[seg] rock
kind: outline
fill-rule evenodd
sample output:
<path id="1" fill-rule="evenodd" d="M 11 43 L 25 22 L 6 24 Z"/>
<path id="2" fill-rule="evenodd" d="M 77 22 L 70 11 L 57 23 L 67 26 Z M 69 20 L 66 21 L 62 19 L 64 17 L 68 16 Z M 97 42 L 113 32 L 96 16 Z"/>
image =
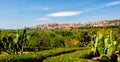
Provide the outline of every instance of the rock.
<path id="1" fill-rule="evenodd" d="M 90 60 L 97 61 L 99 60 L 99 57 L 94 57 Z"/>

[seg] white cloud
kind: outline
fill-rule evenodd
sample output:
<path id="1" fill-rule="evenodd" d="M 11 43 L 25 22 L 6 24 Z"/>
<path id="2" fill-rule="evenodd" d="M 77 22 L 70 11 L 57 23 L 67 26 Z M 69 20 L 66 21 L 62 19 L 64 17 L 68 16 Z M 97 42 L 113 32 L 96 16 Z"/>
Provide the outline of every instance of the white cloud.
<path id="1" fill-rule="evenodd" d="M 104 6 L 110 6 L 119 5 L 120 3 L 120 1 L 115 1 L 113 2 L 108 3 Z"/>
<path id="2" fill-rule="evenodd" d="M 98 7 L 91 8 L 87 8 L 86 7 L 85 12 L 95 10 L 99 9 L 104 8 L 104 6 L 100 6 Z"/>
<path id="3" fill-rule="evenodd" d="M 22 9 L 27 11 L 36 10 L 51 10 L 53 8 L 47 7 L 28 7 L 24 9 Z"/>
<path id="4" fill-rule="evenodd" d="M 46 17 L 42 17 L 37 19 L 38 20 L 44 20 L 42 21 L 46 20 L 50 20 L 50 18 Z"/>
<path id="5" fill-rule="evenodd" d="M 119 5 L 120 5 L 120 1 L 112 1 L 114 2 L 110 2 L 100 6 L 91 8 L 86 8 L 85 10 L 86 12 L 89 11 L 100 9 L 112 6 Z"/>
<path id="6" fill-rule="evenodd" d="M 42 10 L 50 10 L 52 8 L 44 7 L 39 8 Z"/>
<path id="7" fill-rule="evenodd" d="M 54 18 L 52 17 L 59 17 L 72 16 L 77 15 L 83 12 L 81 11 L 63 11 L 61 12 L 51 13 L 44 17 L 38 18 L 36 20 L 44 21 L 48 21 L 52 19 Z"/>
<path id="8" fill-rule="evenodd" d="M 101 9 L 112 6 L 119 5 L 120 5 L 120 1 L 112 1 L 114 2 L 110 2 L 97 7 L 89 8 L 87 8 L 83 11 L 64 11 L 51 13 L 46 16 L 46 17 L 39 18 L 36 20 L 49 20 L 53 18 L 51 17 L 60 17 L 73 16 L 78 15 L 84 12 L 84 13 L 87 12 L 95 10 Z M 38 9 L 45 10 L 50 10 L 51 8 L 46 7 L 42 7 Z"/>
<path id="9" fill-rule="evenodd" d="M 48 15 L 48 16 L 53 17 L 59 17 L 72 16 L 77 15 L 82 13 L 82 11 L 63 11 L 61 12 L 57 12 L 49 14 Z"/>

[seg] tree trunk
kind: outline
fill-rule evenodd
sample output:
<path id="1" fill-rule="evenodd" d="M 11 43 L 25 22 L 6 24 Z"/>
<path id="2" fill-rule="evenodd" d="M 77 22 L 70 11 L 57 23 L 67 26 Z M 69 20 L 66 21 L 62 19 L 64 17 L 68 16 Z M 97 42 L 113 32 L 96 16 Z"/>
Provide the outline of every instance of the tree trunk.
<path id="1" fill-rule="evenodd" d="M 0 48 L 0 55 L 2 52 L 2 48 Z"/>

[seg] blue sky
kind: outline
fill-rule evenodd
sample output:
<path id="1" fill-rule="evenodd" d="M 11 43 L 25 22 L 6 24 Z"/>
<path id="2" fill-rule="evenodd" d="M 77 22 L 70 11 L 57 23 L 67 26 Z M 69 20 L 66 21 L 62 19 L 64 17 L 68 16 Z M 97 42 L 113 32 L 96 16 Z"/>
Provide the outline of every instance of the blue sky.
<path id="1" fill-rule="evenodd" d="M 0 28 L 11 29 L 15 29 L 24 28 L 26 26 L 28 27 L 40 24 L 53 23 L 82 23 L 98 21 L 103 20 L 120 19 L 120 0 L 0 0 Z"/>

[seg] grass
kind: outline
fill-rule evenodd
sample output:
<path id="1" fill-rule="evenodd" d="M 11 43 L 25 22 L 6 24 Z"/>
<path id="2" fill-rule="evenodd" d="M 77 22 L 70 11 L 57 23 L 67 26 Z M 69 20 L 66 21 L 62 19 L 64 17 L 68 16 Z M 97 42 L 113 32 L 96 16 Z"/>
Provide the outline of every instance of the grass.
<path id="1" fill-rule="evenodd" d="M 6 54 L 0 54 L 0 61 L 6 60 L 8 57 L 8 55 Z"/>
<path id="2" fill-rule="evenodd" d="M 86 59 L 92 57 L 93 55 L 91 50 L 89 49 L 84 49 L 82 50 L 77 50 L 77 51 L 66 54 L 63 54 L 58 56 L 50 57 L 44 60 L 43 62 L 92 62 L 88 59 Z"/>
<path id="3" fill-rule="evenodd" d="M 34 62 L 40 62 L 47 58 L 48 57 L 54 56 L 57 55 L 71 52 L 77 50 L 82 49 L 80 48 L 55 48 L 51 50 L 45 50 L 38 52 L 26 54 L 18 55 L 13 54 L 9 55 L 1 54 L 0 57 L 0 61 L 9 62 L 27 62 L 25 61 Z"/>

